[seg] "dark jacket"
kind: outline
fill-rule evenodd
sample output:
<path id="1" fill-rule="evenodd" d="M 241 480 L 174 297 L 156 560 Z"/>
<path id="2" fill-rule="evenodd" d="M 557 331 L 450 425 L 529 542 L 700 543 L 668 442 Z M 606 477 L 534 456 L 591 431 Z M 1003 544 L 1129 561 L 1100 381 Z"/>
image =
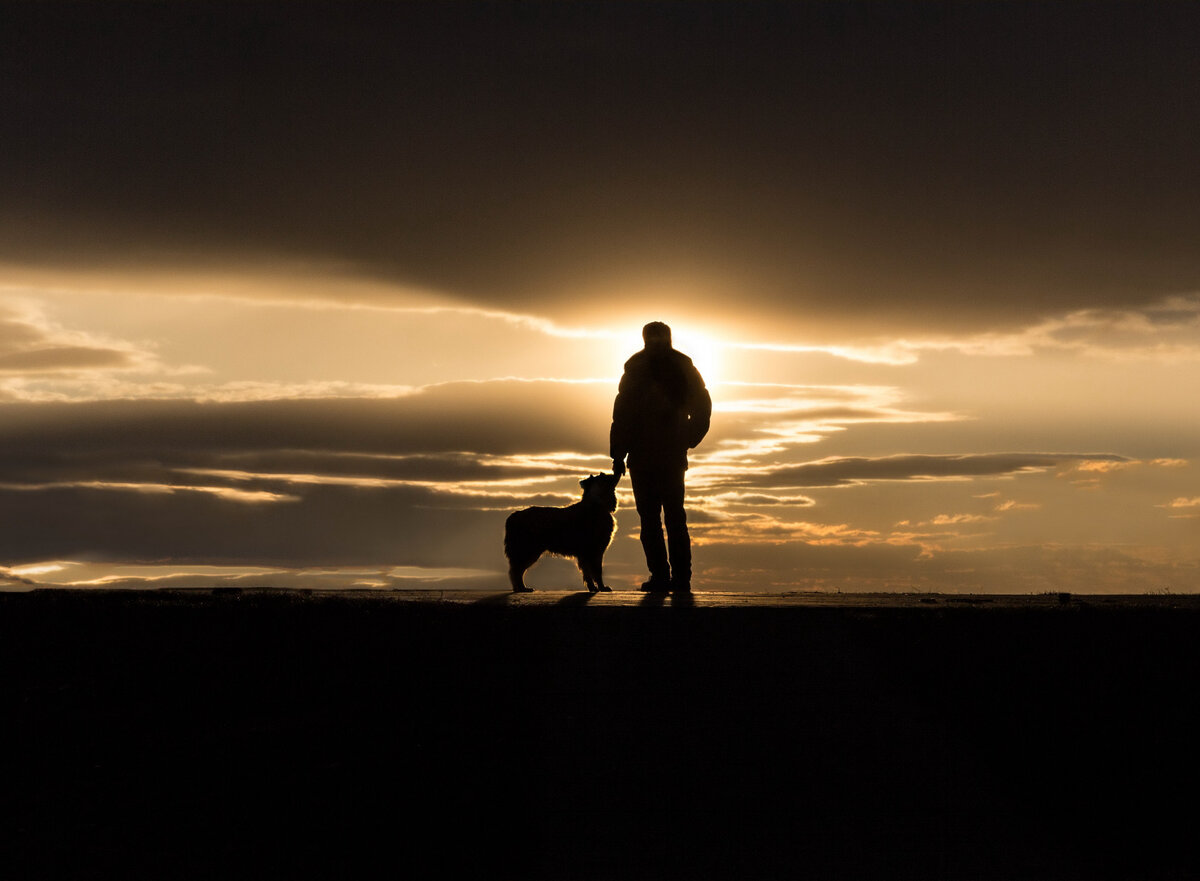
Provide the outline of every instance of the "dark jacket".
<path id="1" fill-rule="evenodd" d="M 646 350 L 636 353 L 626 363 L 614 406 L 610 438 L 610 455 L 615 460 L 624 460 L 628 454 L 630 467 L 687 469 L 687 450 L 699 444 L 709 429 L 711 414 L 711 398 L 700 374 L 689 357 L 673 349 L 655 355 Z"/>

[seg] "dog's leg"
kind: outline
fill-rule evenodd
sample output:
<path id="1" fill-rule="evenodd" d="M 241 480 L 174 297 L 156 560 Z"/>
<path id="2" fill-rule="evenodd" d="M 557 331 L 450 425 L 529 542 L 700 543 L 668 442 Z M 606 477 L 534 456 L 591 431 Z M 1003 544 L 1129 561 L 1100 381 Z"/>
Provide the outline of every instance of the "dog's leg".
<path id="1" fill-rule="evenodd" d="M 593 593 L 601 591 L 610 591 L 603 583 L 602 576 L 602 560 L 593 556 L 586 558 L 580 557 L 579 564 L 589 591 Z"/>
<path id="2" fill-rule="evenodd" d="M 511 560 L 508 572 L 513 592 L 534 592 L 532 588 L 528 587 L 524 582 L 524 574 L 534 561 L 519 561 Z"/>
<path id="3" fill-rule="evenodd" d="M 610 588 L 604 584 L 602 574 L 602 557 L 596 560 L 595 567 L 595 581 L 599 592 L 611 592 Z"/>
<path id="4" fill-rule="evenodd" d="M 575 558 L 581 573 L 586 587 L 590 593 L 596 592 L 591 561 L 586 555 L 582 554 Z"/>
<path id="5" fill-rule="evenodd" d="M 582 574 L 585 585 L 589 592 L 593 593 L 597 591 L 594 582 L 593 575 L 590 563 L 584 556 L 579 556 L 576 560 L 579 568 Z"/>

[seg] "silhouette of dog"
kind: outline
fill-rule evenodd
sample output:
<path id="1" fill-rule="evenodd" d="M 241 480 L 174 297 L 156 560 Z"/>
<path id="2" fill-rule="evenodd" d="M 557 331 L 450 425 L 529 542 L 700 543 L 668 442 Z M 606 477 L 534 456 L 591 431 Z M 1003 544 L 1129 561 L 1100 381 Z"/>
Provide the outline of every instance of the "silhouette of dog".
<path id="1" fill-rule="evenodd" d="M 580 481 L 583 491 L 582 499 L 573 505 L 562 507 L 530 507 L 513 513 L 506 519 L 504 548 L 509 564 L 509 575 L 513 592 L 533 592 L 524 582 L 524 573 L 545 553 L 576 559 L 589 592 L 610 591 L 602 580 L 602 558 L 615 533 L 616 523 L 613 514 L 617 506 L 615 488 L 620 478 L 614 474 L 591 475 Z"/>

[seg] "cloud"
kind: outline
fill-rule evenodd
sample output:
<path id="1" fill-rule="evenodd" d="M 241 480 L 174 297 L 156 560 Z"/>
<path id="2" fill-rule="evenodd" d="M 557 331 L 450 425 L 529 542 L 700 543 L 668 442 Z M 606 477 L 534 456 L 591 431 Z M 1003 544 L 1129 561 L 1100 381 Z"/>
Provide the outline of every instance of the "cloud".
<path id="1" fill-rule="evenodd" d="M 531 503 L 562 504 L 578 499 L 580 476 L 607 468 L 606 445 L 611 392 L 585 384 L 508 382 L 442 385 L 391 399 L 326 399 L 212 403 L 172 400 L 3 405 L 0 416 L 0 519 L 14 525 L 0 536 L 0 559 L 9 564 L 56 560 L 125 561 L 286 566 L 392 566 L 499 568 L 504 511 Z"/>
<path id="2" fill-rule="evenodd" d="M 1168 364 L 1200 361 L 1200 294 L 1160 296 L 1125 308 L 1086 308 L 1057 313 L 1012 331 L 995 331 L 951 337 L 938 336 L 906 338 L 884 343 L 879 359 L 887 363 L 903 364 L 915 362 L 923 352 L 954 351 L 964 355 L 997 357 L 1029 356 L 1039 352 L 1057 352 L 1113 361 L 1160 361 Z"/>
<path id="3" fill-rule="evenodd" d="M 806 521 L 792 521 L 761 513 L 747 513 L 738 517 L 691 524 L 690 531 L 699 546 L 721 542 L 734 542 L 756 546 L 761 544 L 802 543 L 813 545 L 864 545 L 879 540 L 879 534 L 872 530 L 859 529 L 844 523 L 829 524 Z"/>
<path id="4" fill-rule="evenodd" d="M 556 326 L 548 320 L 466 305 L 444 293 L 370 275 L 350 261 L 261 254 L 230 249 L 188 254 L 181 251 L 81 265 L 65 262 L 11 259 L 0 263 L 0 294 L 18 300 L 52 298 L 152 296 L 183 299 L 271 304 L 314 311 L 351 309 L 392 311 L 413 315 L 479 315 L 550 331 Z"/>
<path id="5" fill-rule="evenodd" d="M 451 584 L 504 587 L 499 541 L 506 511 L 532 504 L 564 505 L 578 498 L 578 477 L 607 468 L 607 431 L 616 379 L 503 378 L 417 384 L 294 378 L 240 378 L 236 371 L 173 377 L 161 370 L 143 383 L 130 376 L 106 387 L 129 399 L 13 402 L 0 407 L 0 518 L 21 525 L 0 537 L 0 561 L 36 565 L 53 560 L 101 567 L 75 579 L 79 584 L 251 584 L 254 577 L 289 579 L 287 583 L 370 587 L 435 583 L 444 574 Z M 988 448 L 1013 435 L 972 421 L 911 383 L 913 368 L 837 361 L 856 380 L 839 383 L 827 357 L 820 372 L 790 372 L 826 382 L 738 382 L 713 385 L 717 405 L 713 433 L 693 456 L 689 477 L 689 514 L 700 553 L 697 576 L 710 586 L 744 583 L 723 548 L 740 546 L 749 571 L 761 571 L 765 584 L 782 584 L 788 573 L 757 565 L 762 551 L 776 547 L 853 549 L 863 557 L 841 557 L 843 584 L 882 585 L 887 573 L 851 578 L 862 559 L 891 560 L 900 568 L 955 553 L 1086 533 L 1094 520 L 1114 535 L 1142 509 L 1160 525 L 1168 519 L 1152 504 L 1190 491 L 1184 458 L 1136 459 L 1116 453 L 997 451 Z M 325 335 L 346 337 L 347 350 L 360 346 L 363 323 L 343 324 L 332 309 L 320 319 L 325 328 L 289 324 L 292 307 L 270 307 L 238 344 L 252 347 L 274 320 L 301 329 L 298 352 Z M 621 488 L 620 532 L 606 562 L 617 585 L 643 577 L 637 521 L 626 481 Z M 524 329 L 494 345 L 527 347 L 535 377 L 565 355 L 546 340 L 571 340 L 545 328 Z M 1054 473 L 1105 477 L 1107 506 L 1071 497 L 1077 489 Z M 545 585 L 574 586 L 578 577 L 549 560 L 538 572 Z M 1022 479 L 1021 492 L 981 493 L 980 480 Z M 1133 493 L 1159 471 L 1153 497 L 1121 496 L 1118 516 L 1116 489 Z M 402 360 L 417 341 L 394 353 L 397 337 L 389 325 L 377 341 Z M 500 319 L 490 316 L 466 334 L 472 349 Z M 458 350 L 439 339 L 418 354 L 454 358 Z M 218 330 L 251 314 L 240 309 L 211 317 Z M 436 312 L 454 320 L 447 336 L 462 330 L 468 313 Z M 68 386 L 15 386 L 50 396 Z M 484 368 L 510 367 L 485 350 Z M 248 572 L 197 570 L 216 563 Z M 133 562 L 160 569 L 117 571 Z M 879 454 L 911 449 L 968 451 Z"/>
<path id="6" fill-rule="evenodd" d="M 1020 502 L 1011 499 L 1007 499 L 997 503 L 994 510 L 998 512 L 1038 510 L 1042 507 L 1040 503 L 1030 502 Z"/>
<path id="7" fill-rule="evenodd" d="M 184 590 L 230 588 L 252 591 L 297 590 L 367 590 L 424 589 L 435 590 L 458 589 L 502 589 L 505 578 L 501 572 L 457 567 L 321 567 L 301 568 L 195 565 L 147 565 L 86 562 L 55 562 L 18 567 L 11 572 L 38 574 L 43 580 L 24 578 L 20 583 L 27 587 L 57 587 L 150 590 Z"/>
<path id="8" fill-rule="evenodd" d="M 900 324 L 871 336 L 847 327 L 840 336 L 818 343 L 811 338 L 798 342 L 732 342 L 729 348 L 752 353 L 801 356 L 821 353 L 860 363 L 900 367 L 915 364 L 928 354 L 951 352 L 970 357 L 1028 357 L 1044 353 L 1068 354 L 1091 359 L 1124 362 L 1192 363 L 1200 360 L 1200 294 L 1150 297 L 1124 308 L 1084 308 L 1031 317 L 1022 327 L 984 330 L 946 335 L 933 320 L 923 329 L 907 328 Z"/>
<path id="9" fill-rule="evenodd" d="M 498 544 L 506 511 L 532 504 L 562 505 L 577 500 L 579 476 L 607 469 L 606 446 L 612 383 L 499 381 L 439 384 L 391 398 L 261 400 L 237 402 L 170 400 L 7 404 L 0 422 L 0 515 L 17 525 L 0 536 L 0 558 L 11 564 L 51 560 L 307 567 L 385 566 L 462 567 L 498 572 L 502 562 Z M 837 457 L 789 464 L 777 454 L 737 461 L 698 454 L 689 481 L 694 534 L 699 545 L 739 542 L 745 547 L 782 543 L 860 546 L 908 541 L 926 552 L 967 520 L 927 514 L 936 537 L 902 536 L 852 518 L 830 516 L 824 498 L 795 490 L 1001 477 L 1097 462 L 1126 461 L 1111 454 L 1019 453 Z M 627 484 L 622 486 L 622 537 L 611 554 L 614 573 L 639 568 L 635 518 Z M 801 396 L 794 390 L 759 398 L 746 409 L 790 417 Z M 895 407 L 851 406 L 820 410 L 829 420 L 894 416 Z M 824 391 L 824 397 L 859 401 L 878 392 Z M 756 430 L 750 422 L 722 428 L 728 441 Z"/>
<path id="10" fill-rule="evenodd" d="M 0 582 L 7 582 L 11 584 L 18 584 L 30 587 L 38 585 L 38 582 L 21 573 L 19 568 L 0 567 Z"/>
<path id="11" fill-rule="evenodd" d="M 133 360 L 127 352 L 80 346 L 48 346 L 41 348 L 0 354 L 0 373 L 40 373 L 70 371 L 86 369 L 120 369 L 134 366 Z"/>
<path id="12" fill-rule="evenodd" d="M 455 383 L 428 387 L 412 394 L 391 398 L 353 398 L 261 400 L 229 403 L 182 400 L 111 401 L 64 404 L 7 404 L 0 430 L 0 448 L 31 458 L 58 450 L 80 458 L 113 450 L 130 457 L 151 450 L 171 454 L 223 452 L 228 454 L 280 449 L 389 455 L 413 453 L 542 454 L 563 450 L 606 451 L 613 390 L 609 384 L 583 384 L 511 380 L 485 383 Z"/>
<path id="13" fill-rule="evenodd" d="M 745 507 L 810 507 L 818 503 L 811 497 L 797 494 L 775 494 L 759 492 L 711 492 L 697 498 L 695 504 L 703 508 L 712 508 L 718 510 Z"/>
<path id="14" fill-rule="evenodd" d="M 1138 309 L 1088 309 L 1072 312 L 1060 318 L 1049 320 L 1027 332 L 1033 346 L 1073 351 L 1086 356 L 1124 360 L 1156 360 L 1171 363 L 1200 360 L 1200 295 L 1168 297 Z"/>
<path id="15" fill-rule="evenodd" d="M 613 383 L 498 380 L 493 382 L 440 384 L 393 397 L 257 400 L 233 402 L 166 400 L 7 404 L 0 430 L 0 481 L 38 483 L 98 480 L 184 485 L 202 473 L 227 485 L 255 477 L 279 481 L 401 482 L 494 484 L 590 473 L 607 465 L 607 437 Z M 890 470 L 899 478 L 904 470 L 982 473 L 1053 464 L 1045 458 L 1022 456 L 1016 464 L 992 457 L 984 467 L 971 457 L 902 458 L 883 461 L 831 460 L 788 467 L 757 464 L 746 456 L 756 434 L 772 433 L 771 450 L 789 445 L 788 423 L 721 418 L 706 452 L 696 454 L 696 480 L 775 488 L 790 484 L 831 485 Z M 826 430 L 838 420 L 900 419 L 895 409 L 852 408 L 819 413 Z M 925 419 L 917 412 L 905 418 Z"/>
<path id="16" fill-rule="evenodd" d="M 131 347 L 100 340 L 86 334 L 59 328 L 33 309 L 20 309 L 0 304 L 0 375 L 37 375 L 91 371 L 127 370 L 144 365 L 147 356 Z"/>
<path id="17" fill-rule="evenodd" d="M 119 492 L 85 487 L 56 487 L 27 492 L 0 491 L 0 514 L 10 526 L 0 538 L 0 557 L 10 564 L 38 562 L 49 559 L 124 562 L 278 566 L 286 568 L 313 566 L 443 566 L 448 561 L 481 568 L 498 567 L 503 518 L 499 513 L 444 508 L 434 493 L 417 488 L 374 488 L 314 486 L 288 504 L 248 504 L 219 493 L 188 492 L 176 493 Z"/>
<path id="18" fill-rule="evenodd" d="M 940 514 L 928 521 L 913 523 L 906 521 L 901 521 L 896 525 L 917 527 L 928 526 L 951 526 L 987 522 L 995 519 L 987 515 L 960 513 L 958 514 Z"/>
<path id="19" fill-rule="evenodd" d="M 220 486 L 201 486 L 181 484 L 159 484 L 147 482 L 118 482 L 95 480 L 70 482 L 0 484 L 0 490 L 20 492 L 34 492 L 65 489 L 83 489 L 113 492 L 128 492 L 158 494 L 171 494 L 179 492 L 190 492 L 207 493 L 226 500 L 252 504 L 297 501 L 297 496 L 259 490 L 245 490 Z"/>
<path id="20" fill-rule="evenodd" d="M 901 481 L 954 480 L 1022 473 L 1052 468 L 1059 465 L 1093 461 L 1108 462 L 1122 462 L 1123 457 L 1112 454 L 1067 453 L 984 453 L 956 455 L 898 455 L 878 457 L 835 457 L 793 465 L 767 466 L 748 468 L 741 474 L 734 468 L 723 479 L 731 484 L 768 485 L 779 487 L 833 487 L 859 484 L 870 481 Z"/>
<path id="21" fill-rule="evenodd" d="M 961 329 L 1027 325 L 1045 315 L 1088 307 L 1125 308 L 1169 291 L 1197 288 L 1196 219 L 1189 196 L 1197 122 L 1179 109 L 1197 103 L 1190 47 L 1176 36 L 1195 31 L 1195 13 L 1184 3 L 1150 14 L 1132 5 L 958 4 L 944 13 L 864 4 L 852 15 L 826 4 L 743 3 L 692 10 L 673 4 L 538 4 L 535 11 L 429 3 L 346 9 L 334 23 L 317 9 L 222 7 L 197 28 L 187 8 L 168 3 L 132 20 L 104 4 L 88 4 L 69 19 L 33 3 L 0 38 L 12 73 L 0 87 L 12 132 L 0 185 L 0 239 L 7 255 L 63 264 L 147 263 L 185 251 L 221 263 L 232 254 L 323 255 L 368 277 L 455 294 L 463 304 L 557 319 L 639 313 L 647 303 L 796 337 L 808 325 Z"/>
<path id="22" fill-rule="evenodd" d="M 1200 497 L 1180 497 L 1174 499 L 1162 507 L 1181 512 L 1169 515 L 1173 519 L 1200 519 Z"/>
<path id="23" fill-rule="evenodd" d="M 1075 470 L 1081 473 L 1090 474 L 1106 474 L 1118 471 L 1141 464 L 1140 462 L 1132 461 L 1106 460 L 1091 460 L 1081 462 L 1075 465 Z"/>

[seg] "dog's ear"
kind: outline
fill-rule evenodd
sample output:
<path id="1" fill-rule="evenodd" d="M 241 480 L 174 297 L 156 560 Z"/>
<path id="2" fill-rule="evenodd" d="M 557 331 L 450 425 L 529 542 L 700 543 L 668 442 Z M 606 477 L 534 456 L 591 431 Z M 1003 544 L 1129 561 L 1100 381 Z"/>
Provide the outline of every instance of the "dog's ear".
<path id="1" fill-rule="evenodd" d="M 590 477 L 580 480 L 580 487 L 586 488 L 588 484 L 593 478 L 592 476 L 588 476 Z"/>

